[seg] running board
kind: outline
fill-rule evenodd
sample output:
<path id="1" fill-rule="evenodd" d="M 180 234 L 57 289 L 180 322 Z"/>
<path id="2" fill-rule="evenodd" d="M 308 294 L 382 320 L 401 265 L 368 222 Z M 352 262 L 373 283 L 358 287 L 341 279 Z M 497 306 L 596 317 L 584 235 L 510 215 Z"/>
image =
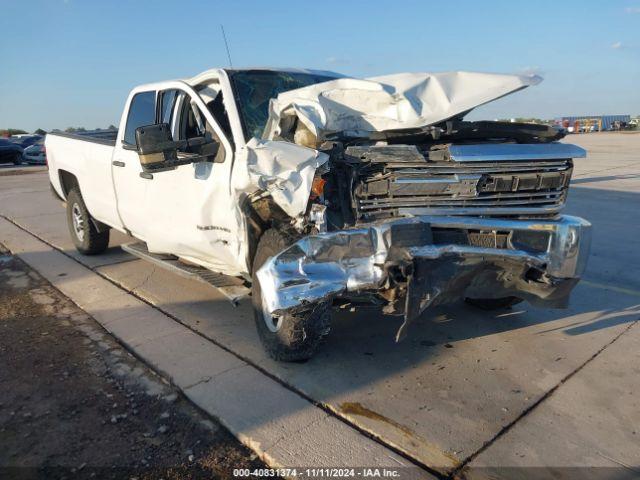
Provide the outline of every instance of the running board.
<path id="1" fill-rule="evenodd" d="M 179 260 L 177 256 L 166 254 L 157 254 L 149 252 L 145 243 L 141 242 L 120 245 L 123 250 L 135 256 L 152 263 L 160 267 L 187 278 L 194 279 L 214 287 L 223 295 L 232 302 L 233 306 L 237 306 L 239 300 L 249 295 L 250 291 L 244 284 L 244 280 L 238 277 L 234 277 L 211 271 L 203 267 L 185 263 Z"/>

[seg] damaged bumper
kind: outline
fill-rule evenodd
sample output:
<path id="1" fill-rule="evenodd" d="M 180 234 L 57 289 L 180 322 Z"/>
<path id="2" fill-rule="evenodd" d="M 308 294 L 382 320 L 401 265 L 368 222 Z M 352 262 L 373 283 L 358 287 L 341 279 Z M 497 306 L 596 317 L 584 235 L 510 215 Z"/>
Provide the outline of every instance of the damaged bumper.
<path id="1" fill-rule="evenodd" d="M 537 305 L 565 308 L 570 292 L 584 271 L 590 245 L 590 223 L 578 217 L 561 216 L 553 220 L 518 220 L 466 217 L 421 216 L 373 224 L 351 230 L 336 231 L 303 238 L 265 263 L 257 273 L 262 289 L 264 309 L 274 315 L 307 308 L 319 302 L 368 296 L 385 303 L 384 312 L 404 315 L 405 321 L 398 333 L 398 339 L 403 337 L 408 324 L 430 306 L 454 301 L 460 298 L 498 298 L 516 296 Z"/>

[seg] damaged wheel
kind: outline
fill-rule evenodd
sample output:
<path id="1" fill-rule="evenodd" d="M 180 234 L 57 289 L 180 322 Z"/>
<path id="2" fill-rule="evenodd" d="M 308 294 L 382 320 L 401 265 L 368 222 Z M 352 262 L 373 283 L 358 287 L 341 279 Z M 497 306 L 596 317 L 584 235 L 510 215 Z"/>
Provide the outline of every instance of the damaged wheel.
<path id="1" fill-rule="evenodd" d="M 271 229 L 263 234 L 259 241 L 253 263 L 252 274 L 252 302 L 257 330 L 262 343 L 269 355 L 276 360 L 289 362 L 306 360 L 312 357 L 329 331 L 330 325 L 330 307 L 327 303 L 314 304 L 303 311 L 276 316 L 271 315 L 264 311 L 262 304 L 262 297 L 260 285 L 256 275 L 257 270 L 271 257 L 279 253 L 289 245 L 285 236 L 277 230 Z"/>
<path id="2" fill-rule="evenodd" d="M 492 299 L 487 299 L 465 298 L 465 302 L 480 309 L 489 311 L 492 310 L 503 309 L 508 308 L 519 303 L 524 300 L 514 296 L 509 296 L 507 297 Z"/>

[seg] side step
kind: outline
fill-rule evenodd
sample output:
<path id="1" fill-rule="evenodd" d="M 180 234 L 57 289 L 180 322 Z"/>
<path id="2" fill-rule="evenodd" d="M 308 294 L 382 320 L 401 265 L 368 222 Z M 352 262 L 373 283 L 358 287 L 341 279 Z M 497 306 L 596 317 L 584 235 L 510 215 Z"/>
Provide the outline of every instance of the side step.
<path id="1" fill-rule="evenodd" d="M 250 289 L 245 286 L 242 279 L 214 272 L 199 266 L 183 263 L 175 255 L 149 253 L 146 244 L 142 242 L 137 242 L 120 245 L 123 250 L 133 255 L 150 262 L 160 267 L 182 276 L 200 281 L 214 287 L 227 298 L 236 306 L 239 300 L 249 295 Z"/>

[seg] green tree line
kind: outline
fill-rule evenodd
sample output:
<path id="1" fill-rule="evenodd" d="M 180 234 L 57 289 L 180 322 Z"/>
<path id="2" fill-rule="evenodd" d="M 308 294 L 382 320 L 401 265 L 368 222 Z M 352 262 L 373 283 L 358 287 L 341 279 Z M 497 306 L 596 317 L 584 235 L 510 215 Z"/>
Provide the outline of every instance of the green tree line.
<path id="1" fill-rule="evenodd" d="M 0 137 L 9 137 L 15 135 L 26 134 L 30 133 L 22 129 L 12 128 L 7 128 L 5 129 L 0 129 Z M 84 127 L 68 127 L 63 131 L 68 133 L 79 132 L 85 132 L 88 130 Z M 46 130 L 39 128 L 31 133 L 39 135 L 44 135 L 48 132 Z M 118 128 L 112 124 L 103 130 L 115 130 Z M 104 129 L 99 127 L 94 129 L 98 131 Z M 59 129 L 54 129 L 51 131 L 62 131 Z"/>

